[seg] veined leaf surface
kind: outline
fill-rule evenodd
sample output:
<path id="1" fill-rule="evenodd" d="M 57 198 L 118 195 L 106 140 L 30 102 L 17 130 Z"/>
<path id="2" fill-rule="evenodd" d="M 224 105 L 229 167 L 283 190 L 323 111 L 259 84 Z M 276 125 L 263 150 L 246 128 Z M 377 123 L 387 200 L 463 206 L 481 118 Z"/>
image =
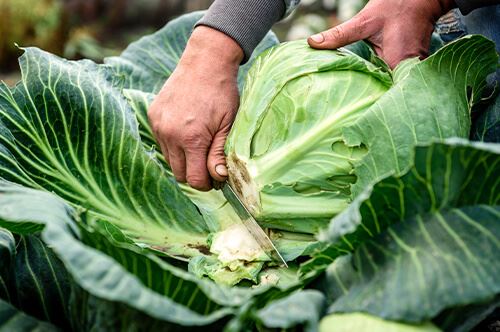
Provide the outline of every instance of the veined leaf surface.
<path id="1" fill-rule="evenodd" d="M 353 251 L 352 257 L 346 256 L 338 258 L 331 268 L 328 286 L 332 303 L 330 310 L 334 312 L 367 312 L 387 319 L 414 322 L 430 319 L 445 308 L 485 301 L 494 297 L 500 290 L 500 263 L 493 253 L 500 252 L 500 205 L 500 193 L 498 189 L 500 178 L 500 145 L 479 143 L 471 144 L 461 140 L 451 140 L 446 143 L 436 143 L 429 146 L 417 148 L 413 166 L 404 177 L 388 177 L 358 197 L 345 212 L 332 220 L 329 230 L 324 232 L 322 238 L 331 242 L 340 250 Z"/>
<path id="2" fill-rule="evenodd" d="M 17 250 L 12 263 L 4 274 L 3 279 L 8 292 L 5 296 L 0 296 L 27 314 L 42 320 L 49 322 L 64 329 L 70 329 L 70 324 L 68 314 L 68 305 L 70 293 L 70 282 L 67 274 L 61 263 L 50 249 L 46 247 L 39 237 L 35 235 L 24 235 L 19 237 L 16 244 Z"/>
<path id="3" fill-rule="evenodd" d="M 0 332 L 8 332 L 12 331 L 21 332 L 54 332 L 61 331 L 57 327 L 51 324 L 37 319 L 24 313 L 11 305 L 5 301 L 0 299 Z"/>
<path id="4" fill-rule="evenodd" d="M 118 226 L 137 243 L 145 243 L 171 255 L 190 256 L 200 254 L 196 247 L 205 245 L 208 228 L 195 206 L 187 199 L 158 163 L 144 148 L 139 137 L 138 126 L 131 108 L 119 91 L 112 86 L 108 79 L 106 70 L 89 61 L 72 62 L 64 60 L 34 48 L 28 48 L 20 59 L 23 80 L 13 89 L 0 84 L 0 170 L 3 178 L 32 187 L 53 191 L 76 207 L 86 210 L 96 218 L 106 220 Z"/>
<path id="5" fill-rule="evenodd" d="M 179 326 L 205 325 L 214 323 L 229 315 L 234 311 L 231 307 L 240 305 L 248 300 L 256 291 L 241 289 L 232 289 L 221 287 L 208 280 L 202 280 L 179 268 L 173 266 L 153 255 L 142 252 L 137 246 L 121 242 L 111 223 L 107 236 L 97 233 L 91 233 L 83 227 L 75 228 L 74 211 L 61 200 L 52 194 L 19 186 L 0 180 L 0 205 L 9 207 L 8 211 L 0 210 L 0 225 L 8 229 L 21 229 L 34 230 L 32 224 L 39 224 L 43 229 L 40 237 L 46 247 L 37 246 L 32 254 L 39 257 L 49 247 L 62 264 L 73 281 L 87 293 L 103 302 L 103 305 L 112 307 L 112 303 L 120 303 L 131 310 L 135 310 L 159 320 Z M 24 260 L 24 256 L 19 258 L 26 268 L 31 264 L 43 264 L 44 260 L 33 261 L 33 259 Z M 56 301 L 61 299 L 53 294 L 46 294 L 42 298 L 47 301 Z M 47 286 L 47 278 L 41 278 L 38 283 L 40 290 Z M 38 213 L 48 208 L 53 214 Z M 51 270 L 46 268 L 43 273 L 50 275 Z M 13 273 L 19 273 L 24 269 L 14 269 Z M 64 291 L 64 301 L 70 296 Z M 80 299 L 73 299 L 77 304 Z M 33 297 L 31 305 L 36 302 Z M 35 293 L 27 292 L 30 296 Z M 60 278 L 55 279 L 60 282 Z"/>

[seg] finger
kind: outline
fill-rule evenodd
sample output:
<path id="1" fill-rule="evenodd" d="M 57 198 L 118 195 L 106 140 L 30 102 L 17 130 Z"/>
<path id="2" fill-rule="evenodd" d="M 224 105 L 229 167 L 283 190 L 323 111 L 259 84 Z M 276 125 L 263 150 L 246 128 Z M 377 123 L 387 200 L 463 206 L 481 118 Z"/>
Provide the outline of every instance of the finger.
<path id="1" fill-rule="evenodd" d="M 173 173 L 177 181 L 181 183 L 186 183 L 186 161 L 185 157 L 184 152 L 180 147 L 174 146 L 169 146 L 168 151 L 169 158 L 169 163 Z"/>
<path id="2" fill-rule="evenodd" d="M 213 179 L 220 182 L 223 182 L 227 179 L 228 173 L 224 151 L 224 147 L 226 139 L 228 134 L 228 130 L 224 130 L 217 133 L 214 138 L 208 154 L 207 166 L 210 174 Z"/>
<path id="3" fill-rule="evenodd" d="M 192 188 L 203 191 L 207 191 L 212 188 L 211 181 L 207 168 L 207 156 L 208 148 L 206 149 L 186 150 L 186 178 L 187 182 Z"/>
<path id="4" fill-rule="evenodd" d="M 348 21 L 335 27 L 312 36 L 308 38 L 308 43 L 312 48 L 319 49 L 336 49 L 366 38 L 370 37 L 370 30 L 367 26 L 366 21 L 363 16 L 359 14 Z"/>
<path id="5" fill-rule="evenodd" d="M 159 142 L 161 154 L 162 154 L 167 164 L 170 166 L 169 156 L 168 151 L 168 149 L 166 145 L 160 142 Z"/>

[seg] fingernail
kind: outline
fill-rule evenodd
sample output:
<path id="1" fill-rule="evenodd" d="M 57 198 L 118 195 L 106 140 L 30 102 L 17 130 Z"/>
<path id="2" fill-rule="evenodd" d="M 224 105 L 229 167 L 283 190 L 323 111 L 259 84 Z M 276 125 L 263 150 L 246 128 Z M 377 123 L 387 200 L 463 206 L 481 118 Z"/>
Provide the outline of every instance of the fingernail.
<path id="1" fill-rule="evenodd" d="M 228 176 L 228 171 L 226 166 L 222 164 L 220 164 L 215 167 L 215 169 L 216 173 L 221 176 L 226 177 Z"/>
<path id="2" fill-rule="evenodd" d="M 323 34 L 319 33 L 321 34 L 316 34 L 310 37 L 314 42 L 318 43 L 322 43 L 324 41 L 324 37 Z"/>

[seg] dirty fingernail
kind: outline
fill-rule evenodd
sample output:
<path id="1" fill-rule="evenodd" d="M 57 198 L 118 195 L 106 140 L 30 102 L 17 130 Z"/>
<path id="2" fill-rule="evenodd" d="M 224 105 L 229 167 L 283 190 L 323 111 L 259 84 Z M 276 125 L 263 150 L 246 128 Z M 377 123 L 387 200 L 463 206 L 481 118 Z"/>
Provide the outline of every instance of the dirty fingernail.
<path id="1" fill-rule="evenodd" d="M 215 169 L 216 173 L 221 176 L 225 177 L 228 176 L 228 171 L 226 166 L 221 164 L 220 164 L 215 167 Z"/>
<path id="2" fill-rule="evenodd" d="M 310 37 L 314 42 L 321 43 L 324 41 L 324 37 L 323 34 L 316 34 Z"/>

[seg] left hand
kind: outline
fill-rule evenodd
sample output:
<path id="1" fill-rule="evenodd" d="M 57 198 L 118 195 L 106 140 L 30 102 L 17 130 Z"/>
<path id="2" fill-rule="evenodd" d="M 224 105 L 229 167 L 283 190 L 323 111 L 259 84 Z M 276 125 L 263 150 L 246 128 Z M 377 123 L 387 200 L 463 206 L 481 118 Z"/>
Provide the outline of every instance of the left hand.
<path id="1" fill-rule="evenodd" d="M 431 36 L 434 28 L 434 24 L 440 17 L 453 8 L 455 4 L 453 0 L 371 0 L 361 12 L 346 22 L 333 28 L 310 37 L 307 41 L 311 47 L 318 49 L 335 49 L 364 39 L 372 44 L 377 54 L 387 62 L 391 68 L 396 67 L 399 62 L 405 59 L 413 57 L 425 58 L 428 54 Z"/>

